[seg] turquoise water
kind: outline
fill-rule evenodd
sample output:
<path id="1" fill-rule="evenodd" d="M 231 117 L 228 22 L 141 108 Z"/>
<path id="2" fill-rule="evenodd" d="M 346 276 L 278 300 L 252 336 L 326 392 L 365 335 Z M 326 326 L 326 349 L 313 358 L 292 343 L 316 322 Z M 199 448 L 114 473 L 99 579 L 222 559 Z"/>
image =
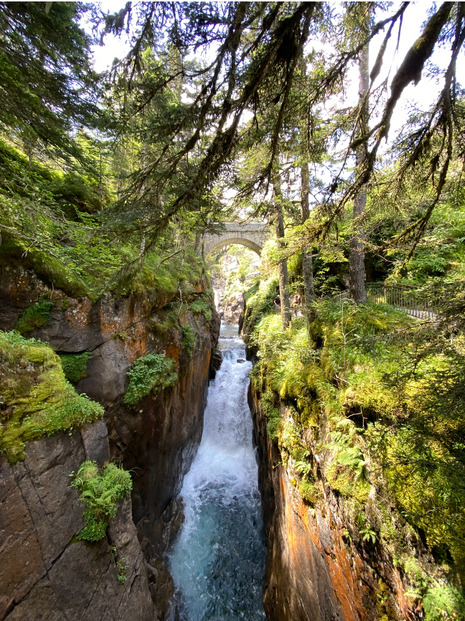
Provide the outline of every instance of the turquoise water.
<path id="1" fill-rule="evenodd" d="M 262 586 L 266 553 L 258 485 L 258 472 L 252 441 L 252 423 L 247 401 L 248 376 L 251 366 L 245 359 L 243 339 L 232 335 L 231 329 L 224 328 L 220 340 L 220 346 L 223 351 L 223 363 L 214 381 L 210 384 L 202 440 L 191 468 L 185 478 L 181 492 L 185 505 L 185 522 L 170 554 L 169 565 L 177 591 L 175 601 L 179 618 L 185 621 L 220 621 L 244 619 L 252 621 L 265 619 L 262 603 Z"/>

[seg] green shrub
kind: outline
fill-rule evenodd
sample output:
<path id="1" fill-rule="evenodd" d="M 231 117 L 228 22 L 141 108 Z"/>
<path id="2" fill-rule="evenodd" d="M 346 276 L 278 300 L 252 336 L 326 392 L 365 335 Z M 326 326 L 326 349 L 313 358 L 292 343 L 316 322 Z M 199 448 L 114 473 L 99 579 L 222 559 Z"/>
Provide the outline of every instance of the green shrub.
<path id="1" fill-rule="evenodd" d="M 95 462 L 87 460 L 82 464 L 77 472 L 70 473 L 73 478 L 71 485 L 79 491 L 81 500 L 87 506 L 83 514 L 87 524 L 78 535 L 78 539 L 91 542 L 100 540 L 105 537 L 108 524 L 110 519 L 116 516 L 118 503 L 130 494 L 132 487 L 132 480 L 129 472 L 111 463 L 107 464 L 101 471 Z"/>
<path id="2" fill-rule="evenodd" d="M 61 362 L 66 379 L 72 383 L 75 384 L 87 376 L 86 371 L 89 359 L 93 356 L 90 352 L 84 352 L 79 354 L 59 354 Z"/>
<path id="3" fill-rule="evenodd" d="M 125 403 L 134 406 L 145 396 L 152 392 L 157 392 L 162 389 L 173 386 L 177 379 L 177 374 L 174 370 L 175 364 L 174 359 L 166 358 L 164 354 L 151 353 L 135 361 L 128 372 L 129 382 L 124 399 Z"/>
<path id="4" fill-rule="evenodd" d="M 50 301 L 41 301 L 28 308 L 23 314 L 17 322 L 16 329 L 19 333 L 23 334 L 30 332 L 47 324 L 49 320 L 51 308 L 53 307 L 54 303 Z"/>

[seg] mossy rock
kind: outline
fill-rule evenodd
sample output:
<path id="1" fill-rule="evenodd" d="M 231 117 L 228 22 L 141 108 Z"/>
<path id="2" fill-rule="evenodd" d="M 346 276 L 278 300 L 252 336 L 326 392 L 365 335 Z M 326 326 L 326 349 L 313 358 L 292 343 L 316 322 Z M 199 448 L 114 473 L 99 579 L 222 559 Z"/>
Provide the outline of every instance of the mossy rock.
<path id="1" fill-rule="evenodd" d="M 72 297 L 79 298 L 88 297 L 94 301 L 99 297 L 88 289 L 85 283 L 78 277 L 69 270 L 65 264 L 56 258 L 37 248 L 28 248 L 21 240 L 16 239 L 2 231 L 2 243 L 0 246 L 0 257 L 5 257 L 9 259 L 18 259 L 22 265 L 33 270 L 47 285 L 60 289 Z"/>
<path id="2" fill-rule="evenodd" d="M 10 463 L 24 459 L 26 442 L 64 430 L 71 431 L 103 416 L 104 410 L 102 406 L 83 395 L 78 395 L 70 383 L 66 380 L 59 358 L 48 345 L 32 339 L 26 339 L 17 332 L 0 332 L 0 451 L 5 452 Z"/>

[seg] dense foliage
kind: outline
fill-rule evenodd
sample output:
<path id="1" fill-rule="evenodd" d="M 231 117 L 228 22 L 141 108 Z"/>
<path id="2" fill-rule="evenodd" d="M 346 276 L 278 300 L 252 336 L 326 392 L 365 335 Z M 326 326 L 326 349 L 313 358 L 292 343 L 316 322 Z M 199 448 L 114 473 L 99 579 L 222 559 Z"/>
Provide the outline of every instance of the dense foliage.
<path id="1" fill-rule="evenodd" d="M 92 356 L 91 352 L 83 352 L 78 354 L 61 354 L 59 355 L 65 376 L 67 380 L 74 384 L 78 383 L 83 378 L 87 377 L 86 373 L 88 362 Z"/>
<path id="2" fill-rule="evenodd" d="M 124 399 L 127 404 L 135 406 L 143 397 L 151 393 L 155 394 L 162 389 L 173 386 L 177 379 L 177 374 L 174 370 L 175 364 L 174 360 L 168 358 L 163 354 L 151 353 L 136 360 L 128 371 L 129 382 Z"/>
<path id="3" fill-rule="evenodd" d="M 464 193 L 465 96 L 458 79 L 465 38 L 465 3 L 428 3 L 421 19 L 415 3 L 237 2 L 141 2 L 104 16 L 83 2 L 4 2 L 0 4 L 0 94 L 0 264 L 31 268 L 50 287 L 61 291 L 52 299 L 40 299 L 19 318 L 15 332 L 1 335 L 2 398 L 1 447 L 12 462 L 24 456 L 24 441 L 62 429 L 70 430 L 101 415 L 101 407 L 76 393 L 65 380 L 59 360 L 47 346 L 20 337 L 47 324 L 55 304 L 66 305 L 65 295 L 96 300 L 104 294 L 135 295 L 163 311 L 153 319 L 153 333 L 161 337 L 177 326 L 188 357 L 195 348 L 195 332 L 183 317 L 188 309 L 195 320 L 211 320 L 213 298 L 199 250 L 203 232 L 219 230 L 228 219 L 266 219 L 277 235 L 264 249 L 260 280 L 248 295 L 245 321 L 258 362 L 252 374 L 269 420 L 269 434 L 277 443 L 304 500 L 313 505 L 322 497 L 319 476 L 347 503 L 349 535 L 367 548 L 383 540 L 423 604 L 429 618 L 459 618 L 463 611 L 460 589 L 464 573 L 464 508 L 463 280 L 465 276 Z M 434 324 L 416 322 L 389 306 L 365 302 L 365 280 L 422 286 L 424 296 L 436 298 Z M 127 403 L 134 406 L 145 396 L 174 384 L 174 361 L 156 352 L 137 360 L 128 373 Z M 90 51 L 97 38 L 126 33 L 131 50 L 102 77 L 92 72 Z M 114 496 L 105 511 L 98 507 L 104 476 L 88 464 L 86 497 L 98 503 L 88 507 L 86 538 L 100 538 L 114 510 Z M 405 543 L 409 536 L 424 541 L 438 567 L 415 565 Z M 87 355 L 61 360 L 68 378 L 75 383 L 86 374 Z M 349 286 L 353 299 L 320 300 L 334 289 L 347 289 L 356 271 L 359 289 Z M 431 102 L 418 101 L 414 87 L 429 78 Z M 291 320 L 289 296 L 297 292 L 302 298 L 301 316 Z M 247 267 L 239 261 L 238 279 L 230 279 L 231 289 L 248 281 Z M 395 116 L 406 99 L 411 105 L 401 124 Z M 282 314 L 274 314 L 273 300 L 279 289 Z M 380 50 L 368 65 L 367 48 Z M 398 527 L 385 510 L 393 504 Z"/>
<path id="4" fill-rule="evenodd" d="M 268 284 L 262 283 L 259 290 L 247 300 L 246 330 L 250 331 L 249 344 L 257 353 L 258 361 L 252 372 L 252 379 L 268 419 L 268 429 L 303 498 L 314 506 L 323 499 L 322 484 L 329 485 L 335 493 L 343 497 L 347 508 L 347 526 L 353 539 L 364 546 L 379 542 L 385 545 L 411 585 L 411 598 L 424 598 L 428 619 L 444 618 L 457 619 L 465 612 L 460 588 L 465 574 L 464 556 L 465 538 L 462 516 L 465 509 L 465 447 L 463 443 L 465 416 L 462 381 L 464 345 L 462 329 L 452 337 L 444 332 L 446 324 L 438 319 L 433 323 L 416 320 L 388 305 L 374 304 L 358 305 L 340 296 L 317 303 L 317 316 L 308 330 L 304 318 L 294 319 L 289 330 L 283 332 L 278 314 L 263 313 L 263 301 Z M 418 550 L 425 544 L 437 563 L 436 568 L 412 549 L 412 540 Z M 463 310 L 463 294 L 461 288 L 455 298 L 454 315 L 458 320 Z"/>
<path id="5" fill-rule="evenodd" d="M 322 3 L 129 3 L 117 13 L 103 18 L 82 3 L 5 3 L 2 18 L 4 36 L 0 57 L 5 77 L 4 138 L 2 149 L 3 170 L 0 221 L 6 245 L 2 252 L 20 257 L 60 288 L 94 297 L 137 275 L 152 252 L 159 262 L 197 242 L 199 233 L 215 228 L 233 215 L 233 202 L 220 199 L 224 185 L 233 187 L 239 208 L 275 220 L 286 218 L 287 231 L 278 244 L 287 257 L 303 250 L 303 288 L 308 287 L 307 297 L 313 297 L 313 286 L 304 269 L 318 245 L 316 271 L 327 268 L 329 257 L 347 259 L 354 240 L 367 234 L 368 268 L 385 278 L 396 264 L 400 275 L 442 274 L 454 251 L 432 260 L 426 257 L 436 214 L 445 195 L 458 199 L 464 106 L 454 74 L 463 43 L 464 13 L 461 2 L 432 7 L 416 41 L 408 42 L 409 50 L 390 82 L 389 98 L 380 96 L 387 80 L 382 67 L 388 41 L 410 11 L 404 2 L 398 9 L 367 3 L 349 3 L 343 11 Z M 416 111 L 394 141 L 396 165 L 386 162 L 379 177 L 380 141 L 387 136 L 394 112 L 411 82 L 417 82 L 430 63 L 435 49 L 446 41 L 451 50 L 447 70 L 434 70 L 443 87 L 428 112 Z M 99 91 L 89 65 L 91 37 L 82 27 L 84 17 L 95 36 L 129 32 L 131 45 L 128 55 L 114 65 L 104 80 L 106 91 Z M 360 52 L 372 41 L 381 43 L 364 101 L 343 102 L 340 85 L 351 82 Z M 351 200 L 363 190 L 369 197 L 363 224 L 349 216 Z M 354 173 L 352 153 L 364 142 L 364 156 Z M 419 249 L 410 270 L 404 263 L 418 245 Z M 333 48 L 331 55 L 319 49 L 326 40 Z M 62 156 L 65 142 L 75 157 Z M 98 121 L 101 133 L 88 134 Z M 341 273 L 330 275 L 340 287 Z M 29 95 L 20 106 L 18 92 Z M 317 209 L 309 213 L 309 196 Z"/>
<path id="6" fill-rule="evenodd" d="M 66 154 L 79 155 L 79 146 L 69 135 L 78 125 L 95 126 L 100 116 L 96 99 L 97 79 L 91 68 L 90 55 L 91 37 L 79 26 L 79 19 L 90 8 L 80 2 L 39 3 L 17 2 L 1 2 L 0 7 L 0 27 L 2 34 L 0 42 L 0 91 L 3 104 L 0 111 L 0 127 L 9 134 L 12 130 L 18 137 L 29 154 L 38 148 L 54 149 Z"/>

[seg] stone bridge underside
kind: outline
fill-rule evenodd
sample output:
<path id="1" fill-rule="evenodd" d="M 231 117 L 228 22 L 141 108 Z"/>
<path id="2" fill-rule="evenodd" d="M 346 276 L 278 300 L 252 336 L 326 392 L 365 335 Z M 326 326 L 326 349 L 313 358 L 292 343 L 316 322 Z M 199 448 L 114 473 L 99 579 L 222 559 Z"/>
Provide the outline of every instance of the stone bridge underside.
<path id="1" fill-rule="evenodd" d="M 216 250 L 225 245 L 238 244 L 245 246 L 260 255 L 264 243 L 268 237 L 269 231 L 269 226 L 263 222 L 239 223 L 235 222 L 225 223 L 225 229 L 215 234 L 208 234 L 204 235 L 202 244 L 203 254 L 206 257 Z"/>

